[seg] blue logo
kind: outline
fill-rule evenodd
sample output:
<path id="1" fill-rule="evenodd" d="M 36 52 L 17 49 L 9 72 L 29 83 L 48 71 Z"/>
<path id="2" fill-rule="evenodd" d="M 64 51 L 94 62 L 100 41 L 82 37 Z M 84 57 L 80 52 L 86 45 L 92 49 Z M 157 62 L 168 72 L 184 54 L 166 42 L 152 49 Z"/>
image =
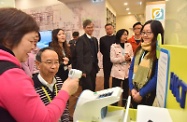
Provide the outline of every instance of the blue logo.
<path id="1" fill-rule="evenodd" d="M 162 8 L 153 8 L 152 11 L 152 19 L 159 20 L 164 20 L 164 9 Z"/>

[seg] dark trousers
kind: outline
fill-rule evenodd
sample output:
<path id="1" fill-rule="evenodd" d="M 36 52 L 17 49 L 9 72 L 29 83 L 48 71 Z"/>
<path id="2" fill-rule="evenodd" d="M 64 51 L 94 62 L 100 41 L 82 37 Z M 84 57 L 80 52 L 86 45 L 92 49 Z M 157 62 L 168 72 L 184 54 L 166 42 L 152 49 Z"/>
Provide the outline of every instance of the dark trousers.
<path id="1" fill-rule="evenodd" d="M 149 95 L 148 95 L 144 97 L 143 98 L 141 102 L 140 103 L 136 103 L 133 99 L 134 98 L 131 98 L 131 102 L 132 106 L 131 107 L 135 109 L 137 109 L 137 106 L 140 105 L 147 105 L 152 106 L 153 103 L 156 95 L 156 91 L 151 92 Z"/>
<path id="2" fill-rule="evenodd" d="M 122 96 L 122 106 L 125 106 L 126 104 L 127 99 L 129 95 L 129 89 L 128 78 L 124 80 L 118 79 L 113 77 L 112 80 L 112 87 L 117 87 L 117 86 L 121 87 L 121 83 L 122 83 L 122 87 L 123 91 Z M 112 104 L 115 106 L 119 105 L 118 104 L 118 101 L 117 103 Z"/>
<path id="3" fill-rule="evenodd" d="M 88 89 L 92 91 L 95 91 L 96 85 L 96 72 L 97 74 L 95 67 L 94 68 L 93 67 L 91 72 L 86 74 L 86 77 L 82 77 L 81 80 L 82 90 L 84 90 Z"/>
<path id="4" fill-rule="evenodd" d="M 112 63 L 107 63 L 106 65 L 103 61 L 103 65 L 104 79 L 104 89 L 110 88 L 109 87 L 109 80 L 112 66 Z"/>

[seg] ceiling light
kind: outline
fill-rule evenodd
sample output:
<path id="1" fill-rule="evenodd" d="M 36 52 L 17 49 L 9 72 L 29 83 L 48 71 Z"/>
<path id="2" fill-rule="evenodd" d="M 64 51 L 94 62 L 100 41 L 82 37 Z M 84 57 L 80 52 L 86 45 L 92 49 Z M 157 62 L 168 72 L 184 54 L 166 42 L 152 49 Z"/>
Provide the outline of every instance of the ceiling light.
<path id="1" fill-rule="evenodd" d="M 131 14 L 131 12 L 128 12 L 128 14 Z"/>
<path id="2" fill-rule="evenodd" d="M 124 5 L 127 6 L 128 4 L 129 3 L 125 2 Z"/>
<path id="3" fill-rule="evenodd" d="M 92 2 L 102 2 L 104 0 L 92 0 Z"/>
<path id="4" fill-rule="evenodd" d="M 140 0 L 139 5 L 142 5 L 142 1 L 141 2 Z"/>
<path id="5" fill-rule="evenodd" d="M 127 12 L 129 9 L 130 8 L 126 8 Z"/>

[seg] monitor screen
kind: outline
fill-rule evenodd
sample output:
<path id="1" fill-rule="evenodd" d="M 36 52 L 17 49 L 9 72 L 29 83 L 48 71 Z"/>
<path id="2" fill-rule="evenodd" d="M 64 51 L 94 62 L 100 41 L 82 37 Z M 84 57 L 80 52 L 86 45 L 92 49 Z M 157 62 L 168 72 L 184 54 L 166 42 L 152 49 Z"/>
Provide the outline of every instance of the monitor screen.
<path id="1" fill-rule="evenodd" d="M 49 31 L 40 31 L 41 38 L 40 42 L 37 43 L 37 46 L 40 48 L 48 47 L 50 42 L 52 41 L 52 31 L 48 30 Z"/>

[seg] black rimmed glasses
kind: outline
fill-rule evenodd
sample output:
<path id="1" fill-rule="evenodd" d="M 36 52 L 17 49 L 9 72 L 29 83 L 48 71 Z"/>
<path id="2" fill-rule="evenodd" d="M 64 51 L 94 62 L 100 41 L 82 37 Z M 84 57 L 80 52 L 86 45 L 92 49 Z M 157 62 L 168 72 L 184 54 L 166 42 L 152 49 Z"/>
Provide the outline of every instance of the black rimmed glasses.
<path id="1" fill-rule="evenodd" d="M 134 30 L 141 30 L 143 28 L 134 28 Z"/>
<path id="2" fill-rule="evenodd" d="M 141 32 L 141 34 L 143 37 L 146 33 L 147 36 L 149 36 L 153 33 L 151 32 Z"/>

